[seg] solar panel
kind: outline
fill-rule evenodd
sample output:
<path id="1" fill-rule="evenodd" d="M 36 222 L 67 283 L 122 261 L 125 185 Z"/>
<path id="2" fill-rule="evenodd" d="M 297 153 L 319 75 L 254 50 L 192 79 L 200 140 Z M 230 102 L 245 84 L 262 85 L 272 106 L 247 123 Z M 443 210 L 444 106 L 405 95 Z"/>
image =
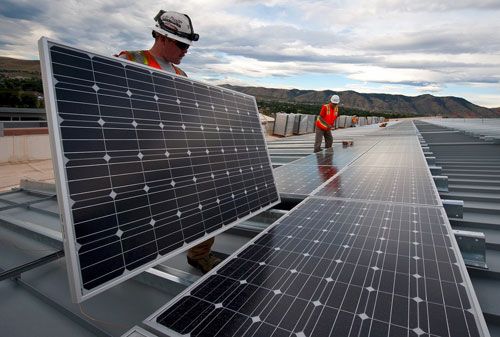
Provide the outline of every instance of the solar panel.
<path id="1" fill-rule="evenodd" d="M 442 204 L 434 191 L 433 181 L 428 171 L 428 167 L 413 167 L 409 168 L 391 167 L 357 166 L 352 166 L 323 187 L 317 194 L 318 196 L 329 197 L 364 200 L 373 200 L 415 204 L 434 205 L 438 206 Z M 380 154 L 381 161 L 389 162 L 384 154 Z"/>
<path id="2" fill-rule="evenodd" d="M 286 165 L 275 169 L 276 183 L 280 194 L 282 198 L 288 196 L 303 196 L 304 198 L 317 188 L 339 172 L 340 168 L 335 165 L 317 165 L 316 167 L 312 166 L 290 165 Z"/>
<path id="3" fill-rule="evenodd" d="M 304 198 L 354 160 L 369 149 L 375 142 L 368 144 L 365 142 L 355 142 L 353 146 L 345 147 L 339 144 L 333 144 L 333 152 L 327 149 L 317 153 L 314 153 L 285 165 L 279 167 L 275 169 L 275 177 L 279 192 L 282 197 L 300 197 Z"/>
<path id="4" fill-rule="evenodd" d="M 333 144 L 333 158 L 330 154 L 329 149 L 324 150 L 317 155 L 314 153 L 311 154 L 287 164 L 288 165 L 301 165 L 306 166 L 329 165 L 334 164 L 334 165 L 343 167 L 349 164 L 355 159 L 361 155 L 369 150 L 374 143 L 370 144 L 358 144 L 355 142 L 353 146 L 347 146 L 345 147 L 340 144 Z M 324 152 L 327 155 L 320 155 Z"/>
<path id="5" fill-rule="evenodd" d="M 40 45 L 43 75 L 58 193 L 66 238 L 65 247 L 73 299 L 81 301 L 162 261 L 179 251 L 194 245 L 255 214 L 276 204 L 279 200 L 254 98 L 237 92 L 191 80 L 124 60 L 102 56 L 63 45 L 41 38 Z"/>
<path id="6" fill-rule="evenodd" d="M 385 139 L 381 141 L 373 147 L 372 152 L 385 152 L 389 153 L 406 152 L 419 152 L 421 151 L 419 147 L 416 146 L 419 145 L 418 140 L 413 137 L 387 137 L 390 139 Z M 413 138 L 410 142 L 408 138 Z"/>
<path id="7" fill-rule="evenodd" d="M 424 157 L 421 154 L 421 152 L 386 152 L 384 156 L 381 155 L 382 152 L 371 151 L 360 158 L 352 165 L 367 166 L 390 167 L 428 167 Z"/>
<path id="8" fill-rule="evenodd" d="M 209 336 L 364 336 L 483 336 L 480 312 L 456 244 L 450 237 L 449 223 L 442 208 L 382 203 L 309 198 L 252 241 L 215 271 L 206 276 L 148 319 L 147 324 L 162 332 L 172 335 Z"/>

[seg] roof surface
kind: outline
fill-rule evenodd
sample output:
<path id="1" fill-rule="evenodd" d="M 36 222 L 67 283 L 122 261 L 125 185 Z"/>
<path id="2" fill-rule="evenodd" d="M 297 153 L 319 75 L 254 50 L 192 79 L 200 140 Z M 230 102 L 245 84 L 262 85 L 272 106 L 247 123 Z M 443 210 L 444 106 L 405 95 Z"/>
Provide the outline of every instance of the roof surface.
<path id="1" fill-rule="evenodd" d="M 12 270 L 14 275 L 19 272 L 18 277 L 0 281 L 0 324 L 6 336 L 54 336 L 58 335 L 87 336 L 119 336 L 135 325 L 139 325 L 149 315 L 199 278 L 200 274 L 185 263 L 185 257 L 182 253 L 159 266 L 141 274 L 79 305 L 71 303 L 64 259 L 61 259 L 62 237 L 59 220 L 59 213 L 54 186 L 50 183 L 53 176 L 50 161 L 0 166 L 0 187 L 5 191 L 0 194 L 0 271 Z M 442 167 L 442 174 L 448 176 L 449 192 L 441 192 L 441 198 L 464 200 L 464 219 L 450 219 L 450 223 L 456 228 L 485 232 L 486 237 L 488 270 L 468 269 L 486 320 L 492 336 L 500 336 L 500 251 L 500 206 L 500 146 L 490 139 L 485 140 L 475 136 L 424 123 L 417 123 L 420 131 L 436 159 L 436 164 Z M 214 248 L 221 256 L 231 254 L 294 206 L 294 201 L 290 200 L 276 208 L 259 215 L 218 236 Z M 312 153 L 314 134 L 268 140 L 268 147 L 273 165 L 278 168 Z M 346 139 L 361 142 L 379 129 L 376 124 L 367 127 L 336 130 L 333 135 L 336 142 Z M 10 187 L 18 185 L 19 177 L 49 182 L 45 184 L 25 182 L 11 192 Z M 25 265 L 37 260 L 38 265 L 33 266 Z M 22 265 L 28 270 L 15 270 Z"/>

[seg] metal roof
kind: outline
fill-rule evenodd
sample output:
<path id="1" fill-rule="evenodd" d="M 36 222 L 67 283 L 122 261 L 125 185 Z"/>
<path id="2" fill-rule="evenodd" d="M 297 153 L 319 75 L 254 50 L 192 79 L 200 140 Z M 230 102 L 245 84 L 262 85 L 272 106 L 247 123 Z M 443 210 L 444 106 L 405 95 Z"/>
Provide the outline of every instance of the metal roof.
<path id="1" fill-rule="evenodd" d="M 54 186 L 50 184 L 33 183 L 25 181 L 15 191 L 0 193 L 0 273 L 11 271 L 0 284 L 0 323 L 3 336 L 50 336 L 63 335 L 86 336 L 119 336 L 140 323 L 150 314 L 199 278 L 200 274 L 185 263 L 185 253 L 181 254 L 79 305 L 71 303 L 64 259 L 60 259 L 62 246 L 59 215 Z M 500 336 L 500 233 L 497 229 L 500 223 L 500 146 L 491 141 L 426 124 L 420 131 L 443 174 L 448 176 L 448 192 L 440 192 L 443 199 L 464 200 L 463 219 L 450 219 L 450 223 L 457 228 L 484 232 L 486 237 L 487 270 L 468 268 L 477 295 L 492 336 Z M 214 248 L 221 255 L 230 255 L 295 205 L 292 200 L 257 216 L 218 236 Z M 278 167 L 312 153 L 314 134 L 283 138 L 268 142 L 273 166 Z M 334 139 L 338 141 L 347 137 L 360 140 L 377 130 L 377 124 L 364 127 L 338 130 L 334 134 Z"/>
<path id="2" fill-rule="evenodd" d="M 492 139 L 484 138 L 485 132 L 490 135 L 500 135 L 500 120 L 488 120 L 478 119 L 474 120 L 454 119 L 435 120 L 431 119 L 416 124 L 435 159 L 435 164 L 443 169 L 441 174 L 448 177 L 448 192 L 442 191 L 440 195 L 442 199 L 463 200 L 463 218 L 450 218 L 450 223 L 454 229 L 484 233 L 486 241 L 486 262 L 489 269 L 467 268 L 492 336 L 500 336 L 500 226 L 500 145 Z"/>

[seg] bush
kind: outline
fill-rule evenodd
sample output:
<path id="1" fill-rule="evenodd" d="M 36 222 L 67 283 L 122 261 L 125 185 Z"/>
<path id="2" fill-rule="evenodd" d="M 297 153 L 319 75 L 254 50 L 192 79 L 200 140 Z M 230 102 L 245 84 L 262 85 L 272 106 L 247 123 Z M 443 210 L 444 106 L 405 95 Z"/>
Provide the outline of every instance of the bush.
<path id="1" fill-rule="evenodd" d="M 38 96 L 43 95 L 43 88 L 42 81 L 37 78 L 0 78 L 0 106 L 4 106 L 22 108 L 36 108 L 43 107 L 43 101 L 38 101 Z"/>

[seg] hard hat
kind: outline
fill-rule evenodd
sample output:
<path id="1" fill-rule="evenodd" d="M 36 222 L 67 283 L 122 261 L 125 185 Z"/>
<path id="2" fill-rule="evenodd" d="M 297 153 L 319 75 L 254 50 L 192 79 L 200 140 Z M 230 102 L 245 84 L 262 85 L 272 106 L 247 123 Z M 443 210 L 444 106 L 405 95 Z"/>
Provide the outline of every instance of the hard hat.
<path id="1" fill-rule="evenodd" d="M 339 104 L 340 100 L 339 96 L 337 95 L 332 95 L 331 99 L 331 103 L 335 104 Z"/>
<path id="2" fill-rule="evenodd" d="M 153 31 L 172 39 L 191 45 L 193 41 L 198 41 L 199 35 L 194 33 L 193 26 L 191 20 L 188 15 L 172 11 L 168 11 L 160 10 L 154 18 L 156 24 L 152 27 Z"/>

